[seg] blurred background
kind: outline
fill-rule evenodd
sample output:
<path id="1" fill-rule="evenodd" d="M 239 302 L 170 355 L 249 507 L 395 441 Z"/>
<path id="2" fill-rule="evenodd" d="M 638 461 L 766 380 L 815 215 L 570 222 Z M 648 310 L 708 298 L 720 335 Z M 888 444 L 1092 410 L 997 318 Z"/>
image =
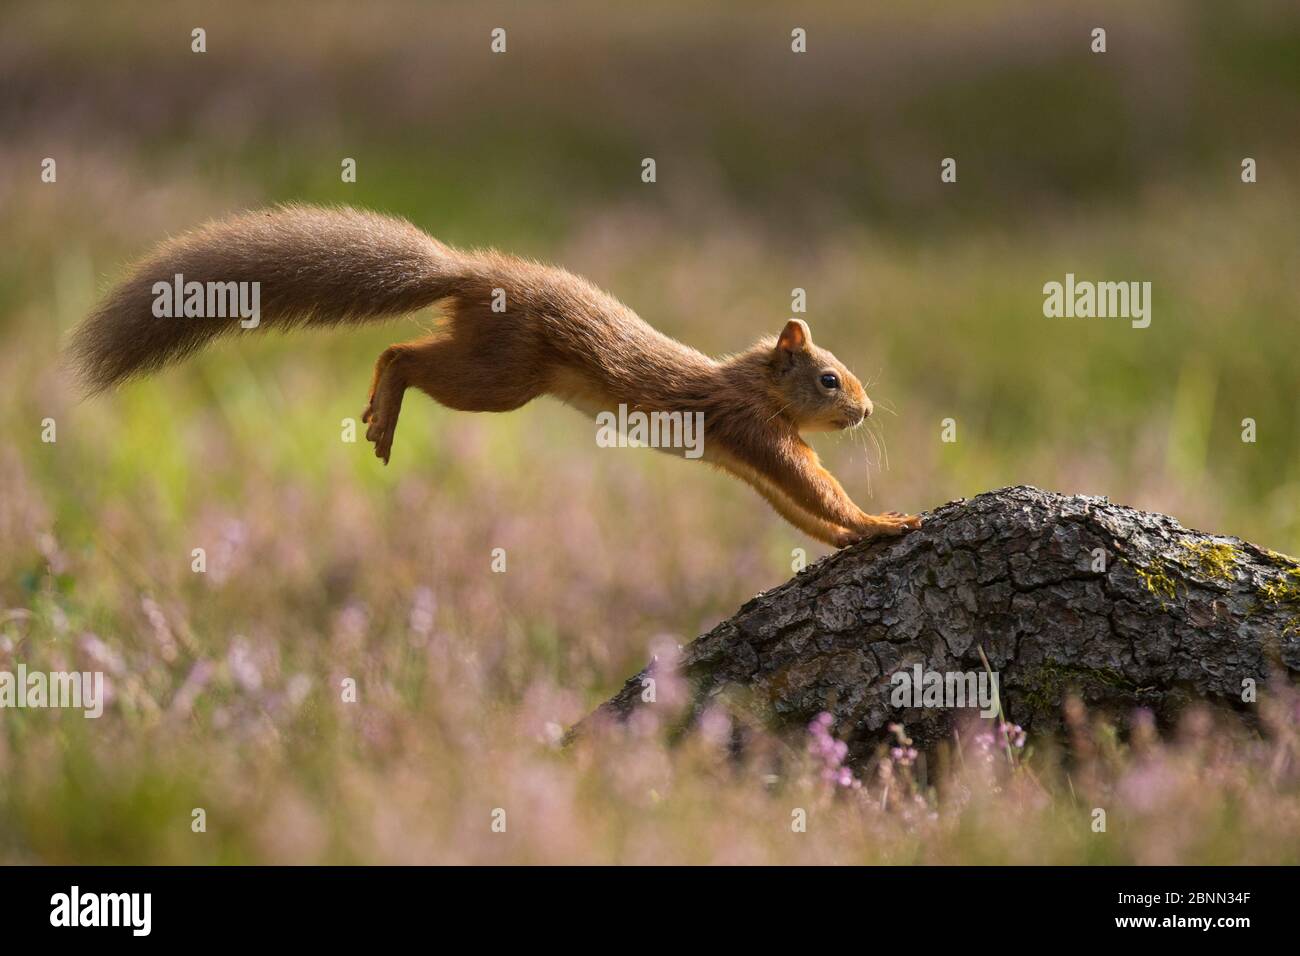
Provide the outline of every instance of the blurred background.
<path id="1" fill-rule="evenodd" d="M 449 412 L 412 393 L 388 469 L 340 436 L 342 419 L 360 417 L 375 356 L 434 318 L 288 340 L 244 335 L 151 380 L 81 404 L 58 371 L 59 342 L 127 264 L 163 237 L 233 211 L 284 201 L 344 203 L 400 214 L 448 243 L 495 247 L 562 265 L 608 289 L 660 329 L 714 355 L 743 348 L 791 317 L 791 289 L 805 288 L 812 332 L 864 380 L 881 411 L 874 442 L 822 435 L 813 443 L 853 497 L 868 510 L 919 511 L 1009 483 L 1104 496 L 1292 554 L 1300 552 L 1300 422 L 1297 418 L 1300 8 L 1288 2 L 1045 3 L 992 0 L 967 4 L 715 5 L 314 3 L 6 4 L 0 43 L 0 664 L 107 670 L 114 700 L 99 722 L 51 712 L 4 712 L 0 735 L 0 860 L 152 862 L 729 859 L 740 831 L 701 836 L 688 800 L 678 829 L 647 830 L 645 804 L 550 757 L 545 744 L 642 666 L 656 641 L 686 642 L 790 575 L 793 549 L 824 553 L 736 481 L 647 451 L 597 449 L 590 422 L 546 399 L 504 417 Z M 1044 318 L 1042 286 L 1065 278 L 1152 282 L 1152 322 Z M 491 843 L 480 820 L 504 791 L 546 824 L 547 835 Z M 753 853 L 819 859 L 852 851 L 843 840 Z M 1014 852 L 985 841 L 954 861 L 1001 862 Z M 602 831 L 579 827 L 587 799 L 602 806 Z M 190 812 L 208 806 L 210 839 L 191 833 Z M 359 681 L 360 707 L 337 702 L 345 677 Z M 492 28 L 507 29 L 507 53 L 490 53 Z M 807 29 L 807 54 L 791 53 L 792 28 Z M 944 157 L 957 159 L 957 183 L 939 181 Z M 1241 182 L 1242 158 L 1257 160 L 1258 183 Z M 1095 26 L 1107 29 L 1107 53 L 1089 50 Z M 492 548 L 506 549 L 507 573 L 491 573 Z M 657 183 L 641 182 L 642 158 L 656 159 Z M 205 28 L 207 53 L 191 52 L 192 28 Z M 43 158 L 57 160 L 57 182 L 41 182 Z M 944 418 L 957 421 L 957 442 L 939 441 Z M 356 183 L 340 181 L 343 158 L 356 159 Z M 202 547 L 208 572 L 191 572 L 191 550 Z M 1257 421 L 1257 441 L 1241 441 L 1242 419 Z M 40 441 L 45 418 L 56 421 L 57 442 Z"/>

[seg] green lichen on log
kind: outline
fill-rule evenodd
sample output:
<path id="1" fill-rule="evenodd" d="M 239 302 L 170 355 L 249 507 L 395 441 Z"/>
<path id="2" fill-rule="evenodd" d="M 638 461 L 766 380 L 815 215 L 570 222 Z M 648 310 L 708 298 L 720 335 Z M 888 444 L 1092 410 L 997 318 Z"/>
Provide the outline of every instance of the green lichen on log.
<path id="1" fill-rule="evenodd" d="M 1231 582 L 1235 578 L 1238 561 L 1242 554 L 1240 549 L 1226 542 L 1220 541 L 1192 541 L 1185 544 L 1184 549 L 1198 570 L 1208 578 Z"/>

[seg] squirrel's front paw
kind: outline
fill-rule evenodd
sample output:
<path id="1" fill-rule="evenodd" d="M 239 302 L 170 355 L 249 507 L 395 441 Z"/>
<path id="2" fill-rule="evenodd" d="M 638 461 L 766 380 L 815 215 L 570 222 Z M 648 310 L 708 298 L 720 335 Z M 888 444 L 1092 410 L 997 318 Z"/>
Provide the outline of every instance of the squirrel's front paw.
<path id="1" fill-rule="evenodd" d="M 862 532 L 846 529 L 840 529 L 835 535 L 832 543 L 835 548 L 844 548 L 860 542 L 870 536 Z"/>
<path id="2" fill-rule="evenodd" d="M 903 514 L 898 512 L 886 512 L 882 517 L 895 529 L 894 534 L 901 534 L 918 529 L 922 526 L 922 520 L 920 516 L 916 515 Z"/>
<path id="3" fill-rule="evenodd" d="M 920 516 L 903 514 L 896 512 L 888 512 L 877 516 L 869 516 L 868 522 L 861 531 L 861 537 L 869 538 L 880 537 L 894 537 L 903 535 L 913 530 L 920 528 L 922 523 Z"/>

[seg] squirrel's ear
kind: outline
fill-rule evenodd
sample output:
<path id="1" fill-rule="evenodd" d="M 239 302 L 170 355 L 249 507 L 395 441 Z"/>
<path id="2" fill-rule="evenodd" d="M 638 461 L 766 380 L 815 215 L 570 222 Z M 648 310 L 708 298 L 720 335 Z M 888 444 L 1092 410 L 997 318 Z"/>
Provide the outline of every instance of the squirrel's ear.
<path id="1" fill-rule="evenodd" d="M 792 353 L 809 350 L 811 344 L 811 333 L 808 326 L 803 320 L 791 319 L 784 328 L 777 342 L 777 350 Z"/>

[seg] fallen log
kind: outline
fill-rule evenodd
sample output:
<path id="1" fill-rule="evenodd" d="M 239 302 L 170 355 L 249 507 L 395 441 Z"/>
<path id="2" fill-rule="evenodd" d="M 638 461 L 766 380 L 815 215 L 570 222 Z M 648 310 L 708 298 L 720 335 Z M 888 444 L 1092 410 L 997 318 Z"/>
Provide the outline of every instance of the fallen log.
<path id="1" fill-rule="evenodd" d="M 1063 699 L 1070 694 L 1121 719 L 1142 707 L 1166 722 L 1191 701 L 1217 702 L 1250 715 L 1271 678 L 1295 681 L 1300 674 L 1300 565 L 1294 559 L 1239 539 L 1189 530 L 1168 516 L 1116 505 L 1101 497 L 1066 496 L 1020 485 L 952 502 L 926 515 L 923 528 L 902 538 L 869 542 L 838 551 L 743 605 L 736 614 L 682 649 L 675 667 L 686 686 L 685 726 L 712 705 L 756 715 L 773 729 L 801 728 L 819 712 L 828 712 L 853 755 L 865 755 L 884 739 L 888 723 L 901 722 L 921 746 L 948 735 L 965 708 L 930 698 L 900 698 L 900 687 L 923 675 L 938 675 L 945 690 L 981 673 L 994 678 L 1006 719 L 1034 732 L 1059 729 Z M 594 719 L 624 720 L 656 699 L 647 689 L 664 663 L 657 661 L 631 679 L 575 731 Z"/>

